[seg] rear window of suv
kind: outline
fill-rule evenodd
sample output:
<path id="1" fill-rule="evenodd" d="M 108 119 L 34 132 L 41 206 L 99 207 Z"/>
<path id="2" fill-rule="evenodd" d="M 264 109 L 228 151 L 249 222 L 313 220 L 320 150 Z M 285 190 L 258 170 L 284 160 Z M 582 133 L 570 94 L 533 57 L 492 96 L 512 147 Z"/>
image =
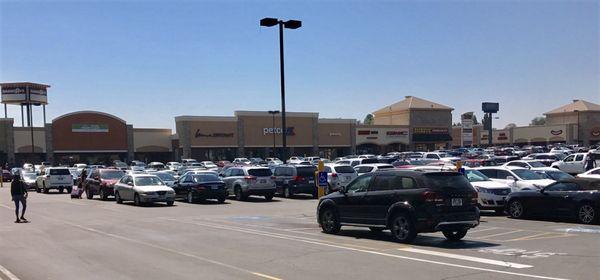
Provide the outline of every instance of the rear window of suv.
<path id="1" fill-rule="evenodd" d="M 355 173 L 355 170 L 350 166 L 338 166 L 334 167 L 336 173 Z"/>
<path id="2" fill-rule="evenodd" d="M 68 169 L 64 169 L 60 168 L 62 169 L 50 169 L 50 175 L 71 175 L 71 174 Z"/>
<path id="3" fill-rule="evenodd" d="M 297 176 L 306 177 L 314 177 L 314 173 L 316 170 L 316 168 L 311 166 L 312 167 L 297 167 Z"/>
<path id="4" fill-rule="evenodd" d="M 270 169 L 266 168 L 262 168 L 258 169 L 249 169 L 248 172 L 249 175 L 259 177 L 263 177 L 272 176 L 272 173 Z"/>
<path id="5" fill-rule="evenodd" d="M 447 173 L 428 173 L 424 175 L 426 179 L 427 177 L 428 186 L 433 189 L 438 189 L 438 190 L 451 188 L 457 190 L 471 190 L 473 189 L 470 184 L 467 178 L 463 175 L 459 173 Z"/>

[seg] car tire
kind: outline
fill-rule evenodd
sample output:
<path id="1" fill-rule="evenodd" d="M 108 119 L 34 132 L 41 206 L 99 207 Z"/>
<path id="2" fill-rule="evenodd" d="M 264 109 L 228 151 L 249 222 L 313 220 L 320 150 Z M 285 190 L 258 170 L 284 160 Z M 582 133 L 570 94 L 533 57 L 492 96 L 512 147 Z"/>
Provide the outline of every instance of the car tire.
<path id="1" fill-rule="evenodd" d="M 101 187 L 100 192 L 100 196 L 101 200 L 105 201 L 106 199 L 107 201 L 108 197 L 103 187 L 102 189 Z"/>
<path id="2" fill-rule="evenodd" d="M 272 200 L 274 196 L 274 194 L 270 193 L 272 194 L 268 194 L 264 196 L 266 201 L 272 201 Z"/>
<path id="3" fill-rule="evenodd" d="M 241 201 L 245 200 L 246 198 L 242 191 L 241 187 L 237 186 L 236 186 L 234 190 L 234 192 L 236 200 Z"/>
<path id="4" fill-rule="evenodd" d="M 141 203 L 139 195 L 136 192 L 134 195 L 134 205 L 137 206 L 141 206 Z"/>
<path id="5" fill-rule="evenodd" d="M 117 192 L 115 192 L 115 199 L 117 204 L 122 204 L 123 202 L 123 201 L 119 193 Z"/>
<path id="6" fill-rule="evenodd" d="M 59 187 L 58 191 L 61 195 L 64 191 L 64 188 L 63 187 Z"/>
<path id="7" fill-rule="evenodd" d="M 328 207 L 326 208 L 321 210 L 320 212 L 319 219 L 322 230 L 325 233 L 331 234 L 335 234 L 339 232 L 341 228 L 341 224 L 340 224 L 338 215 L 334 208 L 332 207 Z"/>
<path id="8" fill-rule="evenodd" d="M 508 207 L 508 215 L 512 218 L 517 218 L 515 219 L 523 218 L 525 213 L 525 209 L 521 201 L 517 200 L 514 200 L 509 202 Z"/>
<path id="9" fill-rule="evenodd" d="M 579 223 L 586 224 L 590 224 L 594 223 L 597 218 L 597 211 L 591 204 L 587 203 L 582 203 L 577 209 L 577 220 Z"/>
<path id="10" fill-rule="evenodd" d="M 187 198 L 187 202 L 191 204 L 195 203 L 196 201 L 193 197 L 193 195 L 191 191 L 189 193 L 188 191 Z"/>
<path id="11" fill-rule="evenodd" d="M 394 215 L 390 221 L 390 225 L 389 227 L 392 234 L 393 239 L 398 242 L 405 243 L 411 243 L 415 238 L 417 234 L 416 229 L 414 223 L 410 217 L 407 213 L 401 213 Z"/>
<path id="12" fill-rule="evenodd" d="M 375 233 L 381 233 L 384 229 L 385 228 L 377 227 L 369 227 L 369 230 Z"/>
<path id="13" fill-rule="evenodd" d="M 40 188 L 36 186 L 36 191 L 37 193 L 41 193 L 41 189 Z"/>
<path id="14" fill-rule="evenodd" d="M 86 194 L 86 198 L 91 200 L 92 198 L 93 200 L 93 195 L 92 191 L 88 188 L 85 190 Z"/>
<path id="15" fill-rule="evenodd" d="M 444 231 L 442 231 L 443 235 L 450 241 L 458 241 L 462 239 L 466 234 L 468 230 L 466 229 L 460 229 L 462 230 L 452 231 L 448 230 Z"/>
<path id="16" fill-rule="evenodd" d="M 72 193 L 72 187 L 67 187 L 66 189 L 67 193 L 70 193 L 68 194 Z"/>
<path id="17" fill-rule="evenodd" d="M 286 198 L 292 198 L 293 194 L 291 188 L 288 186 L 284 186 L 283 189 L 283 197 Z"/>
<path id="18" fill-rule="evenodd" d="M 174 201 L 168 201 L 166 202 L 167 206 L 173 206 L 174 205 Z"/>
<path id="19" fill-rule="evenodd" d="M 43 189 L 42 190 L 44 194 L 48 194 L 49 193 L 49 189 L 47 188 L 46 187 L 44 182 L 43 184 Z"/>
<path id="20" fill-rule="evenodd" d="M 226 196 L 223 196 L 218 198 L 218 202 L 221 204 L 225 203 L 226 199 Z"/>

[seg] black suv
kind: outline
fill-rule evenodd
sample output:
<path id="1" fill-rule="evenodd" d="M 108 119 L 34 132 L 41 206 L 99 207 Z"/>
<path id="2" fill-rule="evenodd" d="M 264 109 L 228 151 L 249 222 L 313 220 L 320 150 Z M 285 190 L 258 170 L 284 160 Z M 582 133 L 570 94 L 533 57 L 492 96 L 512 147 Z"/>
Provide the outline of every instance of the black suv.
<path id="1" fill-rule="evenodd" d="M 400 242 L 409 243 L 416 237 L 417 233 L 442 231 L 445 237 L 450 240 L 461 240 L 470 228 L 476 227 L 479 223 L 479 210 L 477 206 L 477 193 L 463 174 L 455 172 L 382 171 L 362 175 L 353 180 L 348 186 L 339 191 L 328 195 L 321 198 L 317 209 L 318 222 L 325 233 L 337 233 L 343 225 L 368 227 L 373 231 L 378 232 L 389 228 L 394 239 Z"/>
<path id="2" fill-rule="evenodd" d="M 304 193 L 305 194 L 311 194 L 315 199 L 317 196 L 317 188 L 315 182 L 315 175 L 316 167 L 312 165 L 281 165 L 275 167 L 273 171 L 273 177 L 276 184 L 277 192 L 281 194 L 284 197 L 289 198 L 296 194 Z"/>

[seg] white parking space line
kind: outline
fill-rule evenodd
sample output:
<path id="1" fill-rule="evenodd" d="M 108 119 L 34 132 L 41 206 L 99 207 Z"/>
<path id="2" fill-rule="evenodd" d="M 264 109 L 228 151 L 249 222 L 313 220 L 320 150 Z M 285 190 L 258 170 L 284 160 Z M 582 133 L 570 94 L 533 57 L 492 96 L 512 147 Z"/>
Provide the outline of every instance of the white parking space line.
<path id="1" fill-rule="evenodd" d="M 501 228 L 496 227 L 491 227 L 489 228 L 485 228 L 474 230 L 467 231 L 469 232 L 469 234 L 480 232 L 487 231 L 491 230 L 499 229 Z"/>
<path id="2" fill-rule="evenodd" d="M 508 262 L 489 259 L 468 256 L 441 252 L 426 250 L 419 249 L 410 247 L 406 248 L 401 248 L 397 250 L 403 251 L 430 255 L 443 257 L 456 259 L 475 262 L 501 266 L 515 268 L 530 268 L 534 266 L 528 265 Z"/>
<path id="3" fill-rule="evenodd" d="M 9 280 L 21 280 L 2 265 L 0 265 L 0 273 L 7 277 L 8 279 Z"/>
<path id="4" fill-rule="evenodd" d="M 483 239 L 487 239 L 487 238 L 499 236 L 511 234 L 524 231 L 525 230 L 514 230 L 512 231 L 511 231 L 500 233 L 489 235 L 477 237 L 475 238 Z"/>
<path id="5" fill-rule="evenodd" d="M 369 250 L 359 249 L 351 247 L 339 245 L 333 242 L 326 243 L 321 241 L 315 241 L 301 237 L 292 235 L 288 235 L 257 230 L 230 226 L 226 226 L 214 224 L 182 221 L 175 219 L 164 219 L 174 222 L 194 225 L 228 231 L 233 231 L 270 237 L 316 245 L 348 250 L 353 251 L 388 257 L 440 265 L 487 272 L 539 279 L 558 280 L 568 280 L 565 278 L 560 278 L 545 276 L 513 272 L 463 265 L 456 264 L 411 257 L 404 256 Z"/>

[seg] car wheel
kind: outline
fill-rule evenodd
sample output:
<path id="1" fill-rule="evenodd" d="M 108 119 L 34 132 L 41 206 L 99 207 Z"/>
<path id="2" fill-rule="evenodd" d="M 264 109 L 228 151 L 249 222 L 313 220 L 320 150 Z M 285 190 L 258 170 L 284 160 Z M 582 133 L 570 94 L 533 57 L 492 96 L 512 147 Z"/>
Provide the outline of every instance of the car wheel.
<path id="1" fill-rule="evenodd" d="M 103 187 L 102 189 L 101 187 L 100 192 L 100 196 L 101 200 L 107 200 L 108 197 Z"/>
<path id="2" fill-rule="evenodd" d="M 283 196 L 286 198 L 291 198 L 293 195 L 291 188 L 288 186 L 284 186 L 283 192 Z"/>
<path id="3" fill-rule="evenodd" d="M 49 189 L 47 188 L 46 187 L 44 183 L 43 188 L 43 192 L 44 194 L 48 194 L 49 193 Z"/>
<path id="4" fill-rule="evenodd" d="M 330 234 L 334 234 L 339 232 L 341 228 L 341 227 L 338 216 L 335 210 L 331 207 L 323 209 L 320 213 L 320 218 L 319 216 L 321 227 L 323 232 Z"/>
<path id="5" fill-rule="evenodd" d="M 173 206 L 174 205 L 174 201 L 168 201 L 165 203 L 169 206 Z"/>
<path id="6" fill-rule="evenodd" d="M 135 194 L 134 195 L 134 205 L 137 206 L 141 206 L 141 203 L 139 195 L 137 193 Z"/>
<path id="7" fill-rule="evenodd" d="M 581 205 L 578 209 L 577 214 L 577 218 L 578 222 L 585 224 L 590 224 L 594 222 L 596 218 L 595 208 L 591 205 L 586 203 Z"/>
<path id="8" fill-rule="evenodd" d="M 460 229 L 462 230 L 452 231 L 442 231 L 443 235 L 449 240 L 452 241 L 458 241 L 462 239 L 466 234 L 468 230 L 466 229 Z"/>
<path id="9" fill-rule="evenodd" d="M 36 191 L 37 193 L 41 193 L 41 189 L 40 188 L 36 186 Z"/>
<path id="10" fill-rule="evenodd" d="M 117 192 L 115 192 L 115 199 L 117 204 L 122 204 L 123 202 L 123 200 L 121 198 L 119 193 Z"/>
<path id="11" fill-rule="evenodd" d="M 86 198 L 89 199 L 93 199 L 93 195 L 92 191 L 88 188 L 84 191 L 86 191 Z"/>
<path id="12" fill-rule="evenodd" d="M 245 200 L 245 197 L 243 193 L 242 192 L 241 187 L 237 186 L 236 186 L 234 190 L 234 192 L 236 200 L 241 201 Z"/>
<path id="13" fill-rule="evenodd" d="M 390 224 L 390 228 L 393 238 L 397 241 L 403 243 L 409 243 L 413 241 L 417 234 L 414 224 L 407 213 L 399 213 L 393 217 Z"/>
<path id="14" fill-rule="evenodd" d="M 269 194 L 265 195 L 265 200 L 268 201 L 272 201 L 272 200 L 274 196 L 274 194 Z"/>
<path id="15" fill-rule="evenodd" d="M 68 194 L 72 193 L 72 187 L 67 187 L 66 189 L 67 193 L 70 193 Z"/>
<path id="16" fill-rule="evenodd" d="M 187 202 L 190 203 L 190 204 L 195 202 L 192 192 L 190 192 L 192 191 L 188 192 L 187 197 Z"/>
<path id="17" fill-rule="evenodd" d="M 226 200 L 226 196 L 223 196 L 218 198 L 218 202 L 222 204 L 223 202 L 224 204 Z"/>
<path id="18" fill-rule="evenodd" d="M 370 231 L 374 232 L 375 233 L 380 233 L 382 232 L 384 228 L 378 227 L 369 227 Z"/>
<path id="19" fill-rule="evenodd" d="M 508 213 L 510 217 L 515 218 L 522 218 L 524 215 L 525 210 L 523 204 L 518 200 L 514 200 L 509 203 L 508 209 Z"/>
<path id="20" fill-rule="evenodd" d="M 60 187 L 58 190 L 58 191 L 61 195 L 64 191 L 64 188 Z"/>

